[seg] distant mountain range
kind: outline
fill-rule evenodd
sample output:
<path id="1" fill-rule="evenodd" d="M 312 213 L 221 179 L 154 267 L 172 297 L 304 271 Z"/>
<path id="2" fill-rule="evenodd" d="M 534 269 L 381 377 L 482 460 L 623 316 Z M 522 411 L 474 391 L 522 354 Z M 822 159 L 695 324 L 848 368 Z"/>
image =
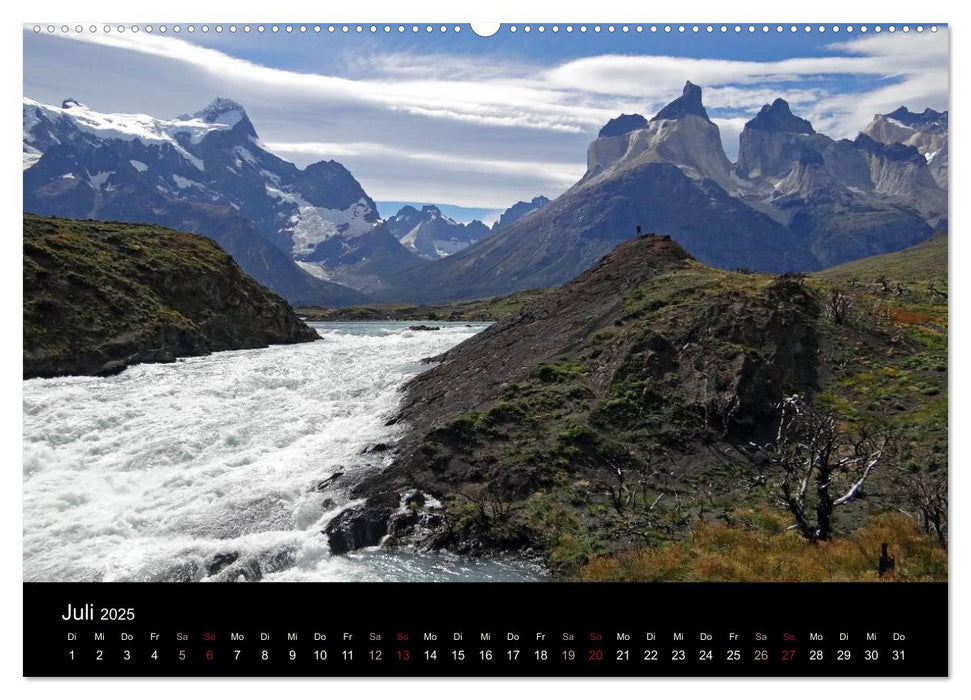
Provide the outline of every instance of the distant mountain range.
<path id="1" fill-rule="evenodd" d="M 145 115 L 100 113 L 71 98 L 59 107 L 23 100 L 24 211 L 47 215 L 154 223 L 210 236 L 232 254 L 246 271 L 294 304 L 348 305 L 365 301 L 364 293 L 382 293 L 397 273 L 422 261 L 447 256 L 489 236 L 494 231 L 478 220 L 464 225 L 442 215 L 433 204 L 419 211 L 409 205 L 381 224 L 373 201 L 345 167 L 333 160 L 313 163 L 302 170 L 265 150 L 243 106 L 231 100 L 219 97 L 201 111 L 166 121 Z M 517 203 L 502 215 L 500 223 L 510 222 L 549 201 L 540 196 L 531 203 Z"/>
<path id="2" fill-rule="evenodd" d="M 698 259 L 713 266 L 774 272 L 814 270 L 871 255 L 898 250 L 922 241 L 947 226 L 947 192 L 935 179 L 930 164 L 946 173 L 946 114 L 926 112 L 899 129 L 913 143 L 884 142 L 895 135 L 874 129 L 852 140 L 835 140 L 816 132 L 808 121 L 793 115 L 784 99 L 765 106 L 742 130 L 738 163 L 732 164 L 723 151 L 717 126 L 708 117 L 699 87 L 688 82 L 680 96 L 649 120 L 640 115 L 622 115 L 606 124 L 587 151 L 587 173 L 563 195 L 522 220 L 500 228 L 494 235 L 446 258 L 404 271 L 388 298 L 430 303 L 560 284 L 590 267 L 619 243 L 634 236 L 638 225 L 646 232 L 669 234 Z M 874 124 L 892 117 L 876 116 Z"/>
<path id="3" fill-rule="evenodd" d="M 482 221 L 474 220 L 467 224 L 459 223 L 443 214 L 439 208 L 433 205 L 425 205 L 420 211 L 413 206 L 406 206 L 399 210 L 397 214 L 386 221 L 389 230 L 406 248 L 422 258 L 437 259 L 447 256 L 465 248 L 487 237 L 492 232 Z"/>
<path id="4" fill-rule="evenodd" d="M 249 273 L 293 304 L 346 305 L 373 299 L 433 302 L 484 296 L 563 283 L 591 265 L 637 230 L 670 234 L 695 257 L 714 266 L 772 271 L 810 270 L 912 245 L 947 227 L 947 112 L 912 113 L 903 108 L 875 119 L 856 140 L 834 140 L 817 132 L 781 99 L 765 107 L 741 132 L 738 163 L 731 163 L 723 151 L 717 126 L 709 119 L 698 87 L 688 82 L 682 95 L 651 118 L 624 114 L 608 122 L 588 148 L 586 175 L 553 202 L 542 196 L 510 206 L 490 229 L 480 221 L 459 224 L 435 206 L 405 207 L 382 222 L 373 201 L 344 165 L 324 160 L 302 169 L 266 151 L 242 105 L 219 97 L 202 111 L 168 120 L 143 115 L 99 113 L 72 99 L 58 107 L 23 100 L 24 211 L 46 215 L 153 223 L 212 237 Z"/>
<path id="5" fill-rule="evenodd" d="M 436 205 L 425 205 L 419 210 L 412 206 L 404 206 L 393 216 L 386 220 L 389 231 L 409 250 L 424 259 L 437 260 L 458 252 L 486 238 L 493 233 L 538 210 L 551 201 L 544 196 L 538 196 L 528 202 L 520 201 L 505 210 L 490 228 L 478 219 L 463 224 L 447 216 Z"/>

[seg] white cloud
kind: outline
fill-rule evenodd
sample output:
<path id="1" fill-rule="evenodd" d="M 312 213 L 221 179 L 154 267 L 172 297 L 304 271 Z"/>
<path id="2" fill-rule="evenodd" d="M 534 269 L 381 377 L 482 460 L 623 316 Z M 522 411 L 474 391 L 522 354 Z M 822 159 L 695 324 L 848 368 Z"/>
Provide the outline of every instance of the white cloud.
<path id="1" fill-rule="evenodd" d="M 183 40 L 159 35 L 135 34 L 70 33 L 56 36 L 154 56 L 189 64 L 204 72 L 235 84 L 258 85 L 281 94 L 295 93 L 318 99 L 370 103 L 390 109 L 436 118 L 452 119 L 493 126 L 524 127 L 558 131 L 581 132 L 603 123 L 614 111 L 568 100 L 554 90 L 517 80 L 427 79 L 353 79 L 267 67 Z"/>
<path id="2" fill-rule="evenodd" d="M 732 161 L 736 160 L 739 148 L 739 138 L 742 130 L 749 117 L 719 118 L 716 117 L 711 119 L 719 128 L 721 142 L 726 154 Z"/>
<path id="3" fill-rule="evenodd" d="M 291 156 L 299 155 L 320 158 L 337 158 L 349 163 L 351 158 L 360 164 L 362 159 L 379 161 L 384 170 L 403 174 L 412 173 L 390 189 L 381 184 L 372 192 L 373 186 L 369 186 L 369 192 L 374 198 L 393 201 L 428 200 L 427 192 L 423 198 L 421 191 L 414 188 L 415 166 L 451 173 L 477 174 L 502 177 L 507 184 L 512 179 L 530 183 L 528 192 L 562 192 L 577 181 L 584 173 L 585 167 L 580 163 L 542 162 L 480 158 L 476 159 L 445 153 L 415 151 L 373 142 L 332 143 L 318 142 L 270 142 L 263 144 L 270 150 L 281 155 Z M 451 199 L 437 199 L 458 205 L 505 207 L 513 203 L 508 196 L 479 192 L 478 188 L 458 187 L 459 181 L 454 181 L 449 189 Z M 362 165 L 362 169 L 370 171 L 374 164 Z M 477 189 L 473 196 L 470 189 Z"/>
<path id="4" fill-rule="evenodd" d="M 300 143 L 273 142 L 263 144 L 276 153 L 309 155 L 321 158 L 334 158 L 353 156 L 375 158 L 390 158 L 424 162 L 437 165 L 445 169 L 507 175 L 520 175 L 546 178 L 564 188 L 570 186 L 583 175 L 585 168 L 574 163 L 548 162 L 534 162 L 519 160 L 475 159 L 444 153 L 414 151 L 373 142 L 341 143 L 304 142 Z"/>
<path id="5" fill-rule="evenodd" d="M 126 107 L 173 105 L 171 115 L 194 108 L 182 101 L 222 93 L 248 104 L 261 137 L 299 163 L 322 157 L 339 157 L 373 196 L 387 200 L 444 201 L 462 205 L 503 208 L 514 200 L 565 190 L 584 170 L 584 145 L 607 120 L 622 112 L 650 115 L 679 94 L 686 79 L 704 86 L 706 107 L 719 127 L 727 154 L 734 158 L 740 129 L 763 105 L 780 96 L 791 104 L 795 113 L 810 119 L 818 131 L 837 137 L 852 137 L 876 114 L 900 107 L 943 109 L 947 105 L 948 51 L 946 30 L 936 33 L 857 36 L 830 45 L 833 55 L 768 61 L 707 59 L 649 55 L 603 55 L 569 60 L 550 67 L 500 57 L 380 52 L 346 58 L 338 75 L 270 67 L 168 35 L 88 33 L 30 37 L 35 74 L 24 82 L 50 92 L 62 85 L 63 97 L 97 95 Z M 41 55 L 66 38 L 85 43 L 86 71 Z M 117 51 L 129 53 L 119 61 Z"/>

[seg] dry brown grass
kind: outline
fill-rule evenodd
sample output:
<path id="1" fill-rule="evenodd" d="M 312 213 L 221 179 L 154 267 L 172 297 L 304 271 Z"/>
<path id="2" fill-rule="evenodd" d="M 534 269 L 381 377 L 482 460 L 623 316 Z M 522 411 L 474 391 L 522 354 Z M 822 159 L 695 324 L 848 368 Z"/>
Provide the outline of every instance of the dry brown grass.
<path id="1" fill-rule="evenodd" d="M 877 565 L 882 542 L 888 543 L 891 555 L 896 557 L 896 574 L 883 580 L 916 581 L 947 581 L 947 555 L 934 538 L 923 533 L 909 517 L 898 512 L 875 516 L 850 537 L 811 545 L 794 532 L 785 529 L 789 522 L 781 513 L 741 510 L 736 512 L 733 524 L 700 523 L 685 540 L 660 547 L 629 550 L 612 556 L 592 559 L 581 570 L 580 579 L 590 581 L 691 581 L 808 582 L 878 581 Z"/>
<path id="2" fill-rule="evenodd" d="M 939 319 L 935 315 L 924 312 L 897 306 L 881 307 L 881 311 L 887 315 L 889 319 L 896 323 L 904 325 L 910 325 L 924 323 L 930 321 L 936 321 Z"/>

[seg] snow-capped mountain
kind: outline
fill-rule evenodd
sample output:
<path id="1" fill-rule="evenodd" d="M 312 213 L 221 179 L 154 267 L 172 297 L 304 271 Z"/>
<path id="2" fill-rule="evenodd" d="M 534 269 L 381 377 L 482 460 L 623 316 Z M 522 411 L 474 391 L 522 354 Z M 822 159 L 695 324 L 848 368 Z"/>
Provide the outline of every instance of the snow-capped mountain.
<path id="1" fill-rule="evenodd" d="M 474 220 L 465 225 L 445 216 L 435 205 L 424 205 L 420 211 L 410 205 L 404 207 L 386 221 L 388 230 L 406 248 L 422 258 L 437 259 L 453 254 L 490 235 L 491 230 L 480 221 Z"/>
<path id="2" fill-rule="evenodd" d="M 946 190 L 948 185 L 948 111 L 939 112 L 928 108 L 921 113 L 910 112 L 906 107 L 901 107 L 886 115 L 877 114 L 869 125 L 863 130 L 863 134 L 878 142 L 889 145 L 896 143 L 914 147 L 925 157 L 931 174 L 938 185 Z"/>
<path id="3" fill-rule="evenodd" d="M 218 213 L 250 222 L 260 236 L 292 261 L 288 275 L 306 275 L 293 262 L 318 272 L 317 278 L 327 278 L 327 270 L 319 270 L 318 248 L 334 238 L 348 243 L 368 232 L 379 219 L 375 205 L 346 168 L 334 161 L 321 161 L 302 169 L 266 151 L 242 105 L 220 97 L 199 112 L 163 120 L 148 115 L 100 113 L 74 100 L 67 100 L 59 107 L 23 100 L 24 208 L 36 213 L 85 218 L 110 218 L 166 224 L 186 217 L 188 211 L 202 207 L 208 220 Z M 193 232 L 211 235 L 204 227 Z M 237 251 L 230 251 L 247 268 Z"/>

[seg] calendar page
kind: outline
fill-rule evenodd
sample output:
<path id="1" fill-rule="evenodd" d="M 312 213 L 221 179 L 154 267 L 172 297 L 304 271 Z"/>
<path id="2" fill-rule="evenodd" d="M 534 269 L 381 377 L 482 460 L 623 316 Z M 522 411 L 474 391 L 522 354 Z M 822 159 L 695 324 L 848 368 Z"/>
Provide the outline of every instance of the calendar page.
<path id="1" fill-rule="evenodd" d="M 785 24 L 57 23 L 23 25 L 23 518 L 24 676 L 947 676 L 948 672 L 948 26 L 934 23 Z"/>

